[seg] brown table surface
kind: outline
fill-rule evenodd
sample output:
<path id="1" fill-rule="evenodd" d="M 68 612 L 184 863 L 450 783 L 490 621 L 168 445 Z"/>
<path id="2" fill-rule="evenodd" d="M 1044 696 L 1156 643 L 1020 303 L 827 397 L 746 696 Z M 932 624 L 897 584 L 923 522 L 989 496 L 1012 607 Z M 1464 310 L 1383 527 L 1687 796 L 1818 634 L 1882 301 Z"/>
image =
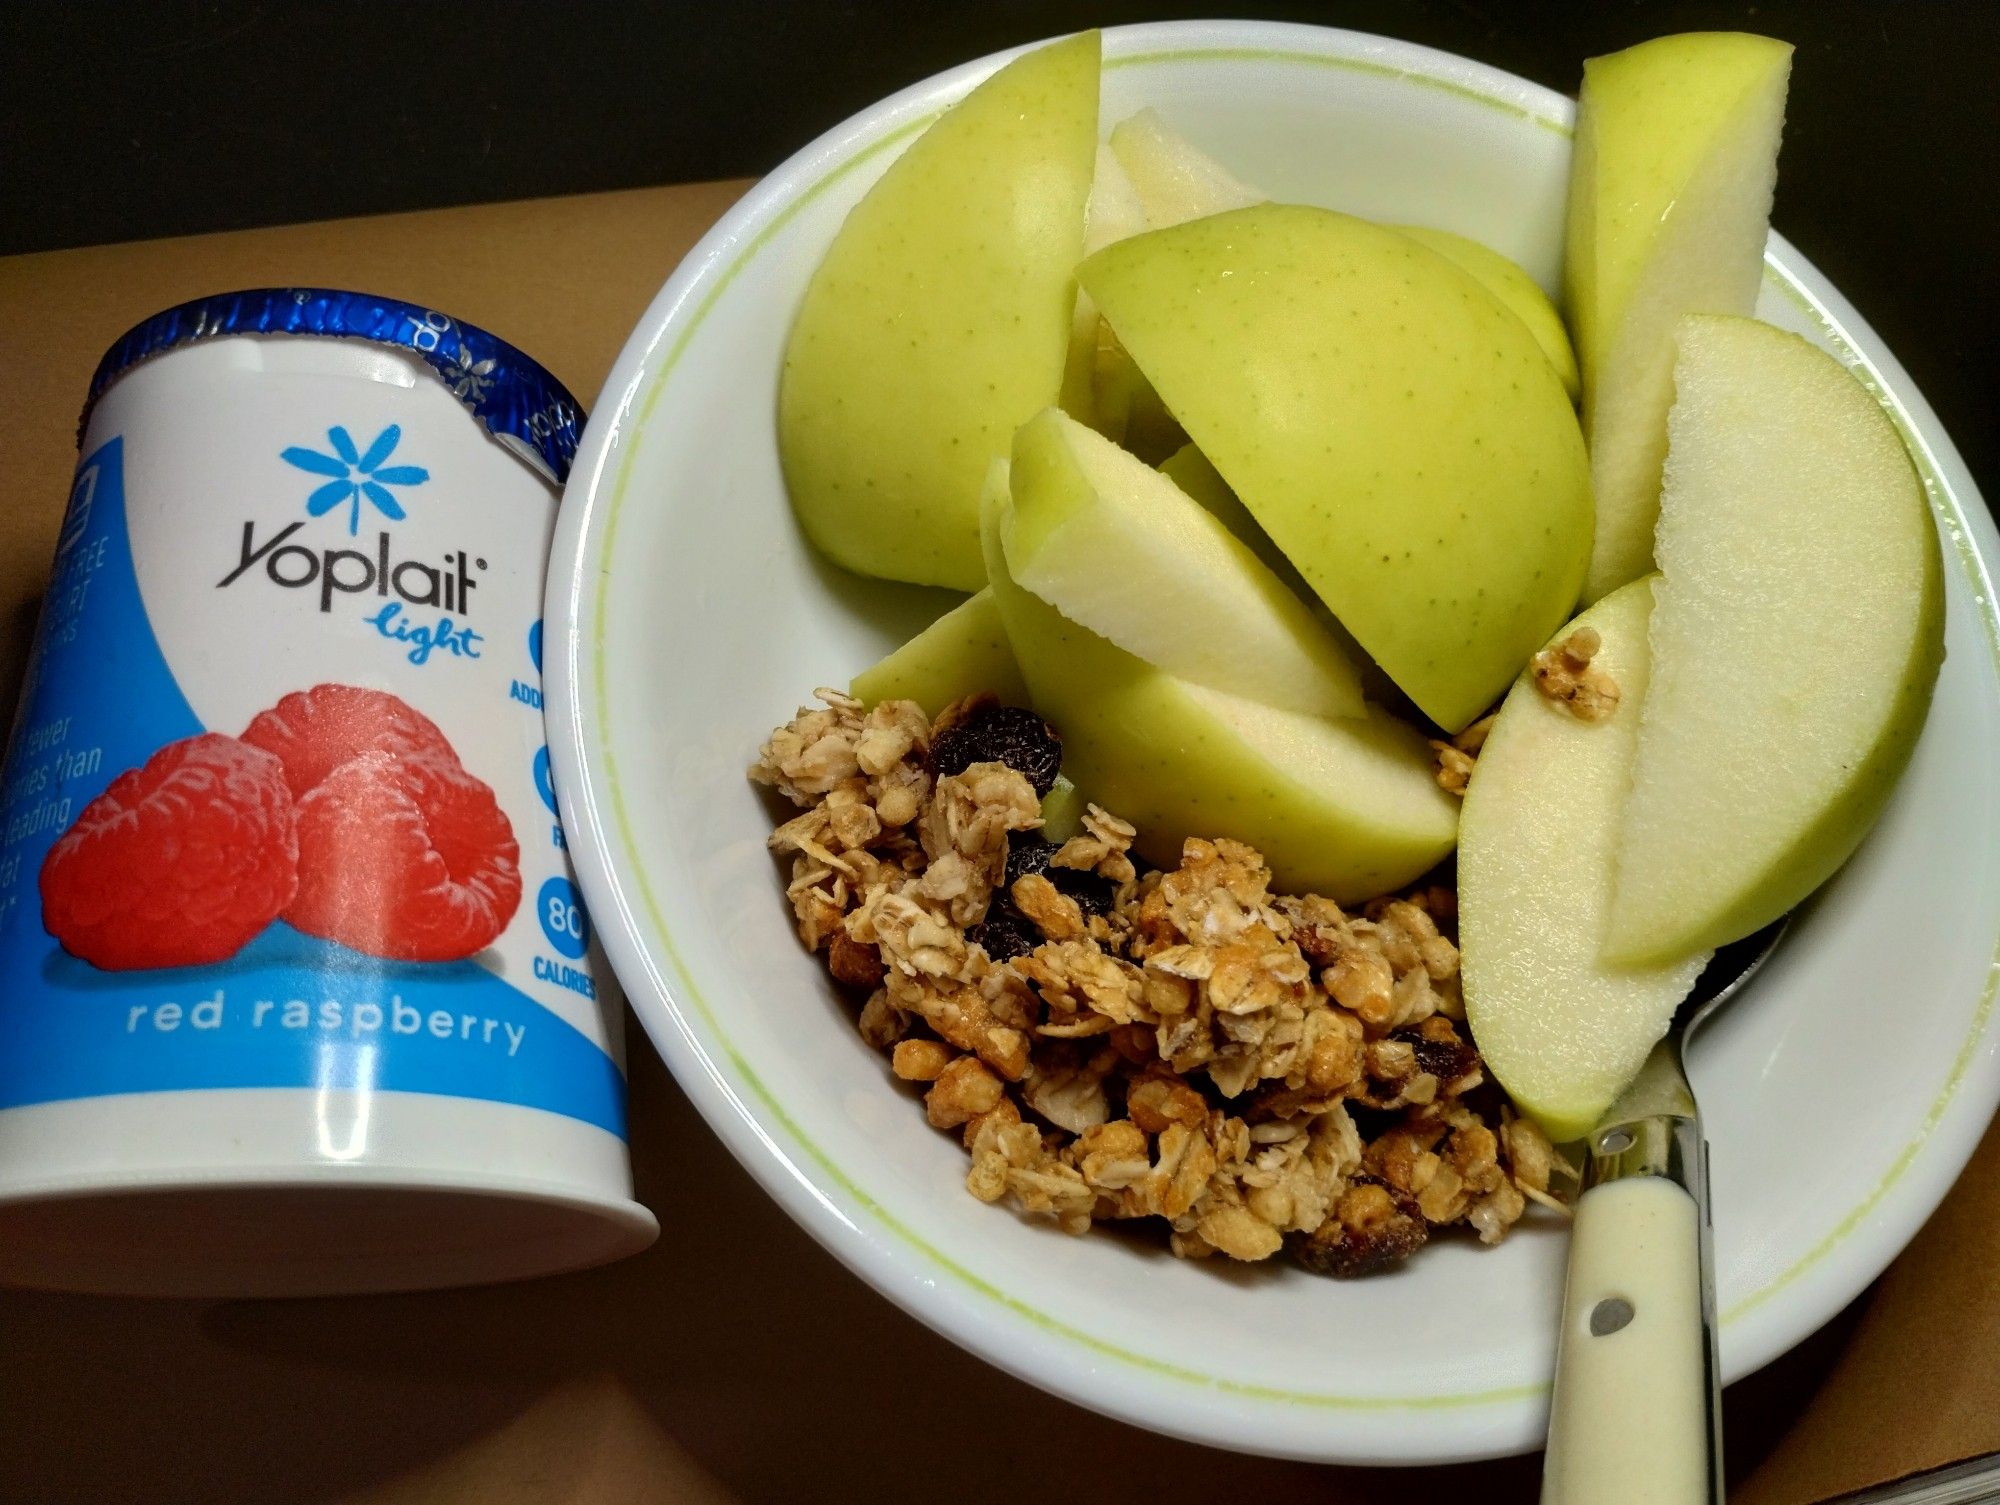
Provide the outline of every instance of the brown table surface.
<path id="1" fill-rule="evenodd" d="M 1418 1472 L 1328 1469 L 1245 1458 L 1129 1429 L 1032 1390 L 941 1340 L 852 1278 L 765 1198 L 711 1135 L 634 1028 L 632 1142 L 639 1190 L 666 1230 L 654 1250 L 609 1269 L 504 1287 L 417 1296 L 296 1302 L 171 1303 L 0 1293 L 0 1501 L 159 1505 L 327 1501 L 401 1505 L 844 1500 L 1003 1502 L 1061 1494 L 1092 1500 L 1307 1498 L 1347 1505 L 1416 1499 L 1533 1500 L 1535 1460 Z M 628 329 L 675 262 L 744 186 L 713 184 L 463 209 L 0 259 L 0 475 L 0 696 L 12 704 L 73 463 L 76 411 L 99 353 L 134 320 L 191 296 L 238 286 L 351 286 L 448 310 L 533 352 L 586 399 L 595 393 Z M 1995 1132 L 1939 1215 L 1874 1290 L 1797 1351 L 1729 1392 L 1729 1459 L 1740 1505 L 1800 1505 L 2000 1447 L 1999 1132 Z"/>

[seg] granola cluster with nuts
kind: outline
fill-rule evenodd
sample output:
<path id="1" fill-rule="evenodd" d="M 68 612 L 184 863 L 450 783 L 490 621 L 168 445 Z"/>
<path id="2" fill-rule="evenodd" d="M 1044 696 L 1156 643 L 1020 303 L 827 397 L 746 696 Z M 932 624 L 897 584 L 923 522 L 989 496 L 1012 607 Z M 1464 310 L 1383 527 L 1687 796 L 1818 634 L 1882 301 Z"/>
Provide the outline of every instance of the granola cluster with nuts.
<path id="1" fill-rule="evenodd" d="M 819 701 L 770 736 L 750 776 L 803 808 L 769 838 L 790 869 L 786 890 L 801 939 L 859 999 L 859 1029 L 902 1080 L 919 1085 L 930 1124 L 959 1134 L 971 1157 L 967 1189 L 1082 1233 L 1098 1220 L 1160 1218 L 1176 1255 L 1259 1261 L 1286 1249 L 1307 1269 L 1338 1276 L 1364 1275 L 1407 1258 L 1439 1228 L 1464 1224 L 1490 1245 L 1504 1234 L 1564 1171 L 1545 1137 L 1489 1084 L 1463 1026 L 1451 889 L 1432 885 L 1349 912 L 1323 897 L 1273 895 L 1263 858 L 1234 840 L 1188 840 L 1171 871 L 1142 871 L 1132 858 L 1133 827 L 1092 804 L 1079 832 L 1057 846 L 1042 838 L 1039 796 L 1055 773 L 1041 740 L 1022 732 L 1019 712 L 980 698 L 953 706 L 933 723 L 912 701 L 861 702 L 823 689 Z"/>

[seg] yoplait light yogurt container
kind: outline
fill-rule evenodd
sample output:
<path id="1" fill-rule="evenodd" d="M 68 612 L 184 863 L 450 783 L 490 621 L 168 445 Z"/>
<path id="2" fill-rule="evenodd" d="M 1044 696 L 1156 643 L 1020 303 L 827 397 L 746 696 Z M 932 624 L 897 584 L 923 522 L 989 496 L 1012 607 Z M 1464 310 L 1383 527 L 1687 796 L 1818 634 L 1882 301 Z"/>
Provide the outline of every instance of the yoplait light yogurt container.
<path id="1" fill-rule="evenodd" d="M 583 414 L 548 372 L 492 336 L 420 306 L 348 293 L 292 288 L 209 297 L 146 320 L 110 350 L 91 385 L 77 468 L 0 790 L 0 1279 L 66 1289 L 247 1296 L 413 1288 L 524 1276 L 610 1259 L 650 1243 L 658 1224 L 630 1195 L 619 1008 L 571 875 L 544 741 L 539 613 L 548 542 Z"/>

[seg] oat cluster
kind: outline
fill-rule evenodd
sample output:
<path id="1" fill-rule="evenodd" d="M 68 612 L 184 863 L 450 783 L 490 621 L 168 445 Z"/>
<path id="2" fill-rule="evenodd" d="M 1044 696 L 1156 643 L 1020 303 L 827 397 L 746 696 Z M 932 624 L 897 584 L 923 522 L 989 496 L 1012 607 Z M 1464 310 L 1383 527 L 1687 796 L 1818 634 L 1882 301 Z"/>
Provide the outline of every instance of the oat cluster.
<path id="1" fill-rule="evenodd" d="M 1530 671 L 1538 690 L 1547 698 L 1565 707 L 1575 718 L 1588 722 L 1605 721 L 1615 712 L 1620 700 L 1620 689 L 1610 675 L 1591 663 L 1602 646 L 1600 635 L 1592 628 L 1580 626 L 1558 643 L 1537 653 L 1530 662 Z"/>
<path id="2" fill-rule="evenodd" d="M 1096 1220 L 1160 1218 L 1176 1255 L 1261 1261 L 1286 1248 L 1308 1269 L 1343 1276 L 1368 1273 L 1407 1258 L 1438 1228 L 1464 1223 L 1488 1244 L 1503 1236 L 1563 1170 L 1538 1128 L 1512 1113 L 1464 1032 L 1451 890 L 1436 885 L 1348 912 L 1321 896 L 1275 896 L 1260 854 L 1235 840 L 1188 840 L 1173 870 L 1141 871 L 1132 858 L 1133 827 L 1093 804 L 1078 833 L 1008 884 L 1009 847 L 1039 841 L 1040 803 L 1026 776 L 997 761 L 936 774 L 929 749 L 979 707 L 965 701 L 932 723 L 912 701 L 873 706 L 827 689 L 771 735 L 750 775 L 803 808 L 769 838 L 790 869 L 786 890 L 802 940 L 861 1001 L 858 1028 L 902 1080 L 919 1085 L 930 1124 L 959 1134 L 971 1157 L 967 1190 L 1084 1233 Z M 1024 952 L 996 961 L 980 939 L 990 913 L 1031 932 Z"/>
<path id="3" fill-rule="evenodd" d="M 1462 798 L 1466 794 L 1477 759 L 1497 718 L 1497 711 L 1479 719 L 1449 740 L 1430 739 L 1436 762 L 1435 776 L 1438 783 L 1447 792 Z"/>

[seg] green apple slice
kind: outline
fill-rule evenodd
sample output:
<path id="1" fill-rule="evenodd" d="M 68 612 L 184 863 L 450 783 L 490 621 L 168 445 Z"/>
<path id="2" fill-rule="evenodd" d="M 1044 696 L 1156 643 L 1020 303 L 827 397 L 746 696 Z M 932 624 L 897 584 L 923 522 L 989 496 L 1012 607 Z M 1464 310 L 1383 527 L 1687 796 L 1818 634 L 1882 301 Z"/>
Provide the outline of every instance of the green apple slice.
<path id="1" fill-rule="evenodd" d="M 1582 434 L 1562 385 L 1526 326 L 1449 260 L 1390 229 L 1319 208 L 1262 204 L 1130 238 L 1098 252 L 1079 268 L 1079 279 L 1188 434 L 1349 632 L 1427 715 L 1454 731 L 1483 713 L 1575 604 L 1590 544 L 1591 506 Z"/>
<path id="2" fill-rule="evenodd" d="M 1846 861 L 1880 813 L 1922 730 L 1944 649 L 1941 551 L 1926 496 L 1894 425 L 1870 393 L 1833 358 L 1798 337 L 1749 320 L 1701 315 L 1681 322 L 1657 551 L 1662 570 L 1651 631 L 1656 683 L 1644 709 L 1632 792 L 1623 816 L 1607 957 L 1631 961 L 1669 960 L 1745 936 L 1790 909 Z"/>
<path id="3" fill-rule="evenodd" d="M 1144 205 L 1135 186 L 1108 144 L 1101 142 L 1097 145 L 1093 180 L 1086 215 L 1085 252 L 1089 254 L 1119 240 L 1142 232 L 1149 227 Z"/>
<path id="4" fill-rule="evenodd" d="M 1229 836 L 1256 846 L 1288 892 L 1315 891 L 1346 903 L 1394 890 L 1420 876 L 1450 851 L 1455 839 L 1458 803 L 1436 786 L 1429 747 L 1416 731 L 1371 707 L 1366 717 L 1331 721 L 1273 708 L 1177 680 L 1072 622 L 1010 579 L 1002 539 L 1009 509 L 1006 463 L 997 461 L 987 494 L 984 537 L 994 596 L 1037 709 L 1063 734 L 1065 770 L 1092 798 L 1139 827 L 1141 854 L 1171 866 L 1188 836 Z"/>
<path id="5" fill-rule="evenodd" d="M 1463 806 L 1458 864 L 1461 973 L 1469 1022 L 1488 1067 L 1512 1097 L 1559 1141 L 1582 1136 L 1631 1080 L 1689 992 L 1708 957 L 1703 952 L 1660 967 L 1620 967 L 1598 959 L 1609 921 L 1617 830 L 1630 784 L 1649 672 L 1648 618 L 1653 604 L 1650 577 L 1611 594 L 1557 635 L 1587 626 L 1602 640 L 1592 664 L 1607 671 L 1621 688 L 1617 709 L 1603 722 L 1583 722 L 1546 697 L 1525 674 L 1510 692 L 1481 752 Z"/>
<path id="6" fill-rule="evenodd" d="M 1344 626 L 1335 617 L 1197 447 L 1189 442 L 1156 467 L 1192 498 L 1218 518 L 1240 541 L 1247 545 L 1296 598 L 1303 601 L 1323 630 L 1330 636 L 1345 662 L 1354 667 L 1363 698 L 1394 709 L 1399 714 L 1413 710 L 1397 687 L 1365 653 Z"/>
<path id="7" fill-rule="evenodd" d="M 1200 217 L 1263 202 L 1265 196 L 1237 180 L 1224 166 L 1171 128 L 1157 110 L 1147 107 L 1119 123 L 1111 132 L 1110 145 L 1144 208 L 1148 228 L 1163 228 Z"/>
<path id="8" fill-rule="evenodd" d="M 1145 213 L 1136 191 L 1107 144 L 1100 142 L 1097 146 L 1094 173 L 1086 207 L 1084 255 L 1147 228 Z M 1076 292 L 1070 340 L 1063 382 L 1061 406 L 1080 421 L 1094 422 L 1094 388 L 1100 343 L 1101 318 L 1092 299 L 1079 288 Z"/>
<path id="9" fill-rule="evenodd" d="M 1186 680 L 1270 705 L 1320 716 L 1359 716 L 1363 706 L 1356 671 L 1304 604 L 1219 520 L 1161 473 L 1052 407 L 1025 425 L 1015 437 L 1012 468 L 1013 509 L 1005 540 L 1010 577 L 1069 618 L 1142 660 Z"/>
<path id="10" fill-rule="evenodd" d="M 869 706 L 889 698 L 914 700 L 933 718 L 953 702 L 973 694 L 990 691 L 1009 704 L 1025 704 L 1028 693 L 1013 656 L 990 589 L 981 590 L 933 622 L 930 626 L 852 680 L 850 692 Z"/>
<path id="11" fill-rule="evenodd" d="M 1092 427 L 1150 464 L 1162 461 L 1188 442 L 1188 436 L 1107 324 L 1100 318 L 1096 327 L 1092 374 Z"/>
<path id="12" fill-rule="evenodd" d="M 1223 166 L 1169 127 L 1157 111 L 1148 107 L 1114 127 L 1108 149 L 1119 166 L 1117 177 L 1134 195 L 1129 202 L 1119 197 L 1118 234 L 1089 247 L 1090 253 L 1129 235 L 1264 201 L 1263 195 L 1236 180 Z M 1093 427 L 1153 464 L 1183 445 L 1187 436 L 1119 341 L 1107 328 L 1098 332 L 1092 381 Z M 1140 222 L 1134 226 L 1127 217 L 1133 202 L 1140 208 Z"/>
<path id="13" fill-rule="evenodd" d="M 1217 518 L 1240 541 L 1246 546 L 1297 595 L 1312 600 L 1310 587 L 1195 444 L 1187 442 L 1156 467 L 1183 492 Z"/>
<path id="14" fill-rule="evenodd" d="M 1580 396 L 1580 380 L 1575 354 L 1560 315 L 1547 293 L 1516 263 L 1482 243 L 1454 233 L 1428 227 L 1395 226 L 1398 231 L 1446 257 L 1481 283 L 1501 304 L 1520 318 L 1533 334 L 1573 402 Z"/>
<path id="15" fill-rule="evenodd" d="M 1687 313 L 1750 314 L 1755 306 L 1768 230 L 1792 49 L 1782 42 L 1742 33 L 1696 33 L 1661 38 L 1585 63 L 1573 159 L 1567 229 L 1565 295 L 1582 371 L 1585 423 L 1597 509 L 1596 539 L 1584 595 L 1591 600 L 1652 569 L 1677 320 Z"/>
<path id="16" fill-rule="evenodd" d="M 1092 31 L 1039 49 L 1006 65 L 946 112 L 909 146 L 850 213 L 809 284 L 785 353 L 778 398 L 780 452 L 793 507 L 808 538 L 833 561 L 863 573 L 972 591 L 984 584 L 978 537 L 978 493 L 988 459 L 1005 451 L 1015 428 L 1060 395 L 1074 304 L 1072 274 L 1083 247 L 1085 209 L 1096 145 L 1100 41 Z"/>

